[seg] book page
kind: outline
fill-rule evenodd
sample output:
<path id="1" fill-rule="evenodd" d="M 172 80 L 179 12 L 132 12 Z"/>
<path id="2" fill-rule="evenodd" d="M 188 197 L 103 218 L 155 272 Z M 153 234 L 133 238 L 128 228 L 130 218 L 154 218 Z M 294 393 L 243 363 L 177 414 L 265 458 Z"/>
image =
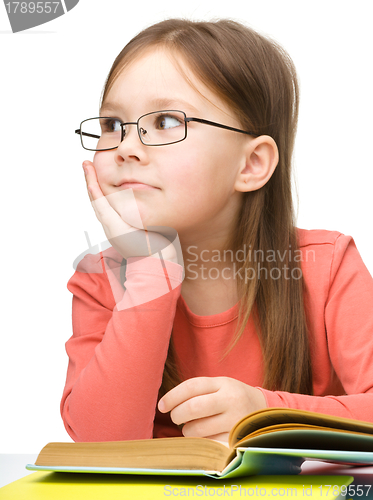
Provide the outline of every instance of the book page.
<path id="1" fill-rule="evenodd" d="M 258 411 L 247 416 L 240 420 L 232 429 L 230 433 L 229 440 L 230 447 L 233 447 L 242 439 L 261 428 L 281 424 L 292 424 L 313 425 L 319 427 L 349 430 L 356 432 L 361 432 L 373 435 L 373 424 L 368 422 L 364 422 L 310 412 L 284 408 L 272 408 Z"/>

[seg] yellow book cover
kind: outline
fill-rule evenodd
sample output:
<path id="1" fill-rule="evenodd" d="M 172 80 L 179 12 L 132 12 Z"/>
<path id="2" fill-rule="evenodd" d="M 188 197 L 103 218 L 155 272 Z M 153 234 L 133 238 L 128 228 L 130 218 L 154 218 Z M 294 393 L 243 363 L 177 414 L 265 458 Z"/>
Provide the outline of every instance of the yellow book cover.
<path id="1" fill-rule="evenodd" d="M 115 500 L 120 499 L 143 500 L 163 500 L 176 497 L 201 498 L 221 497 L 238 498 L 248 497 L 255 498 L 283 497 L 288 498 L 300 498 L 312 500 L 332 500 L 345 499 L 348 492 L 348 487 L 354 479 L 350 476 L 314 476 L 310 475 L 298 476 L 256 476 L 226 480 L 222 483 L 207 477 L 202 478 L 166 476 L 126 476 L 118 474 L 91 474 L 47 472 L 36 472 L 0 488 L 0 500 Z"/>

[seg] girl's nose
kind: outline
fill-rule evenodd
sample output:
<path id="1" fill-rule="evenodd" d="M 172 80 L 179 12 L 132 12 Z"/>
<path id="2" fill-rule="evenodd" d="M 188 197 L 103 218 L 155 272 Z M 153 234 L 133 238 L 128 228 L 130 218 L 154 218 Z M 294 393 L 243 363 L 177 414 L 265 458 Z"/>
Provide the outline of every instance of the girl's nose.
<path id="1" fill-rule="evenodd" d="M 141 162 L 142 161 L 146 161 L 147 156 L 146 147 L 141 142 L 139 137 L 137 128 L 136 123 L 131 123 L 126 125 L 125 132 L 124 136 L 122 141 L 118 147 L 115 152 L 115 159 L 118 164 L 122 163 L 129 160 Z"/>

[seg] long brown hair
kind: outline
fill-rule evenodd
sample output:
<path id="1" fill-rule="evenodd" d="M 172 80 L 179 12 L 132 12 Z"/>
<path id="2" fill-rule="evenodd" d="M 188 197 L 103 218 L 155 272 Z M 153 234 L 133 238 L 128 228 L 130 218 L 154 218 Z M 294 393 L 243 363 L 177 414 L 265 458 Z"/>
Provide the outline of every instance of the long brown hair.
<path id="1" fill-rule="evenodd" d="M 295 255 L 299 252 L 291 190 L 291 166 L 298 115 L 299 91 L 295 68 L 289 55 L 274 41 L 239 23 L 229 20 L 221 20 L 214 22 L 201 22 L 169 18 L 142 31 L 127 44 L 115 60 L 107 78 L 102 97 L 104 102 L 113 83 L 124 67 L 149 48 L 164 47 L 177 59 L 181 57 L 192 70 L 194 74 L 231 108 L 241 123 L 243 129 L 252 131 L 259 135 L 269 135 L 276 141 L 279 153 L 279 162 L 271 178 L 261 189 L 245 193 L 233 238 L 225 244 L 236 256 L 238 250 L 246 248 L 246 260 L 240 267 L 256 271 L 253 279 L 237 279 L 237 288 L 240 299 L 237 329 L 231 348 L 238 342 L 251 313 L 261 342 L 264 366 L 264 388 L 312 395 L 312 377 L 307 324 L 303 297 L 304 283 Z M 177 367 L 171 339 L 160 395 L 179 382 Z M 258 262 L 255 258 L 253 267 L 253 256 L 263 256 Z M 282 267 L 278 269 L 279 259 Z"/>

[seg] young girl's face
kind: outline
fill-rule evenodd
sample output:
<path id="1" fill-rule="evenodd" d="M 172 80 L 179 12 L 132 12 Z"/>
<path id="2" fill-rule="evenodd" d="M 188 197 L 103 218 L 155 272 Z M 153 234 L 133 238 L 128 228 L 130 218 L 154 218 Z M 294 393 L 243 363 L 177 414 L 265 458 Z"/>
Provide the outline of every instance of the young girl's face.
<path id="1" fill-rule="evenodd" d="M 252 139 L 242 134 L 194 122 L 189 122 L 186 140 L 175 144 L 159 146 L 147 146 L 141 143 L 135 125 L 129 125 L 128 133 L 117 149 L 108 151 L 96 152 L 93 161 L 102 192 L 106 195 L 123 190 L 125 186 L 120 186 L 124 181 L 132 180 L 152 186 L 146 189 L 131 185 L 144 226 L 167 226 L 176 229 L 181 238 L 189 236 L 196 239 L 199 235 L 206 237 L 211 232 L 223 235 L 234 226 L 233 221 L 242 201 L 242 192 L 235 190 L 236 176 L 245 163 L 245 144 Z M 195 87 L 191 86 L 178 69 L 169 53 L 162 49 L 153 49 L 134 61 L 122 71 L 114 83 L 101 109 L 100 116 L 114 117 L 123 122 L 136 122 L 139 117 L 150 112 L 162 110 L 180 110 L 185 112 L 187 117 L 197 117 L 239 128 L 240 124 L 228 107 L 200 81 L 193 74 L 184 63 L 183 68 Z"/>

